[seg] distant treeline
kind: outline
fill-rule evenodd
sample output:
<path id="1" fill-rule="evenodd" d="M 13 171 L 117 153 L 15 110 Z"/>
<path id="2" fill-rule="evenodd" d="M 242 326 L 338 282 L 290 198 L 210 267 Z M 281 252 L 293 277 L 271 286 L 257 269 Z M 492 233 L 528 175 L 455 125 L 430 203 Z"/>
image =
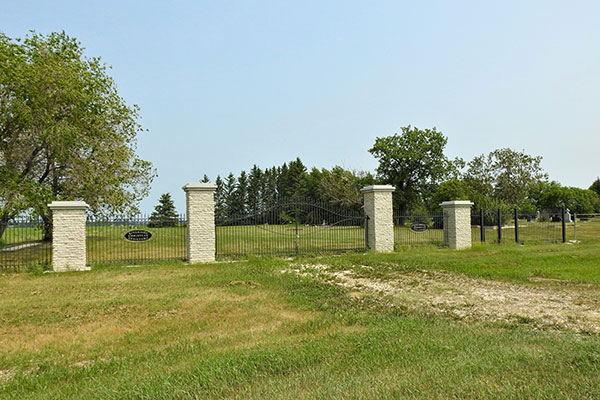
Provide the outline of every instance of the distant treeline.
<path id="1" fill-rule="evenodd" d="M 385 137 L 378 137 L 369 151 L 379 162 L 375 175 L 361 171 L 350 171 L 338 166 L 328 169 L 313 168 L 309 171 L 299 158 L 288 163 L 263 170 L 256 165 L 248 172 L 242 171 L 238 177 L 231 174 L 224 178 L 216 177 L 216 217 L 256 214 L 274 205 L 282 198 L 308 197 L 326 204 L 359 211 L 362 205 L 361 187 L 373 184 L 389 184 L 396 188 L 393 198 L 395 212 L 403 215 L 440 212 L 440 203 L 447 200 L 472 200 L 474 209 L 518 208 L 523 213 L 533 214 L 538 210 L 554 211 L 563 206 L 576 213 L 600 213 L 600 179 L 596 179 L 588 189 L 564 186 L 551 180 L 541 166 L 542 156 L 534 156 L 507 148 L 497 149 L 487 154 L 482 154 L 467 162 L 458 157 L 450 160 L 445 153 L 447 138 L 434 128 L 425 130 L 408 126 L 401 128 L 401 133 Z M 209 178 L 205 176 L 204 181 L 208 182 Z"/>
<path id="2" fill-rule="evenodd" d="M 255 165 L 247 172 L 242 170 L 237 178 L 232 172 L 225 179 L 218 175 L 214 182 L 217 186 L 215 194 L 215 213 L 217 218 L 222 218 L 251 214 L 257 214 L 275 205 L 283 199 L 309 198 L 333 206 L 359 211 L 362 206 L 362 196 L 359 189 L 366 185 L 374 184 L 375 180 L 373 174 L 360 171 L 350 171 L 338 166 L 328 169 L 312 168 L 309 172 L 299 157 L 291 162 L 263 169 Z M 209 178 L 205 174 L 203 181 L 208 182 Z"/>

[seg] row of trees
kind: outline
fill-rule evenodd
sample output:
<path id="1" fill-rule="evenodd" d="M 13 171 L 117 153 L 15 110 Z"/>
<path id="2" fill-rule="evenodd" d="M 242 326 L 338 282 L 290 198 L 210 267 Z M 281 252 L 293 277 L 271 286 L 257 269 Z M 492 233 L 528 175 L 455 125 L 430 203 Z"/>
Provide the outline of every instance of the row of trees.
<path id="1" fill-rule="evenodd" d="M 247 214 L 256 214 L 274 205 L 282 199 L 292 199 L 305 197 L 328 204 L 358 211 L 362 206 L 362 197 L 359 189 L 376 181 L 372 174 L 361 171 L 350 171 L 338 166 L 329 169 L 313 167 L 309 172 L 299 157 L 298 158 L 282 165 L 264 169 L 254 165 L 249 172 L 243 171 L 237 177 L 230 173 L 225 179 L 218 176 L 215 180 L 217 187 L 215 195 L 215 213 L 218 218 Z M 202 181 L 209 181 L 206 175 Z"/>
<path id="2" fill-rule="evenodd" d="M 394 185 L 397 189 L 394 195 L 394 208 L 400 213 L 440 212 L 439 203 L 451 199 L 468 199 L 474 202 L 474 208 L 492 209 L 517 207 L 525 213 L 534 213 L 538 210 L 551 210 L 566 205 L 572 212 L 583 213 L 600 212 L 600 179 L 596 180 L 589 189 L 562 186 L 556 182 L 548 180 L 548 174 L 541 168 L 542 156 L 534 156 L 507 148 L 495 150 L 486 155 L 482 154 L 467 162 L 459 158 L 449 159 L 445 154 L 447 138 L 434 128 L 422 130 L 415 127 L 408 126 L 401 129 L 401 133 L 386 137 L 377 138 L 373 146 L 369 151 L 379 162 L 376 176 L 366 172 L 349 171 L 337 166 L 330 170 L 313 168 L 309 172 L 299 158 L 283 165 L 262 170 L 255 165 L 249 172 L 242 171 L 238 177 L 230 173 L 225 179 L 217 176 L 216 211 L 218 217 L 246 214 L 254 214 L 276 202 L 278 198 L 285 197 L 307 196 L 330 204 L 358 210 L 362 204 L 362 197 L 359 190 L 362 186 L 379 183 Z"/>
<path id="3" fill-rule="evenodd" d="M 548 175 L 541 167 L 542 156 L 534 156 L 507 148 L 495 150 L 486 155 L 482 154 L 467 162 L 459 158 L 451 160 L 443 153 L 448 139 L 435 129 L 422 130 L 409 126 L 403 128 L 400 134 L 376 139 L 375 145 L 369 150 L 379 161 L 376 178 L 382 183 L 392 184 L 398 189 L 394 195 L 396 209 L 402 212 L 430 212 L 439 211 L 439 204 L 443 201 L 454 199 L 468 199 L 474 202 L 474 208 L 518 208 L 524 212 L 535 213 L 536 210 L 550 210 L 564 206 L 577 213 L 589 213 L 600 212 L 600 179 L 596 180 L 589 189 L 562 186 L 556 182 L 548 180 Z"/>

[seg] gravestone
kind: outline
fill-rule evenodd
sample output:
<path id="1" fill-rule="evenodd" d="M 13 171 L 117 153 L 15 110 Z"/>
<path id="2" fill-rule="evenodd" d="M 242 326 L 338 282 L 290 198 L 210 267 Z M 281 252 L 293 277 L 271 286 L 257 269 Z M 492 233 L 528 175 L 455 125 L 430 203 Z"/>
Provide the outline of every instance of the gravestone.
<path id="1" fill-rule="evenodd" d="M 565 214 L 565 222 L 570 223 L 568 222 L 572 222 L 572 219 L 571 214 L 569 209 L 567 207 Z"/>

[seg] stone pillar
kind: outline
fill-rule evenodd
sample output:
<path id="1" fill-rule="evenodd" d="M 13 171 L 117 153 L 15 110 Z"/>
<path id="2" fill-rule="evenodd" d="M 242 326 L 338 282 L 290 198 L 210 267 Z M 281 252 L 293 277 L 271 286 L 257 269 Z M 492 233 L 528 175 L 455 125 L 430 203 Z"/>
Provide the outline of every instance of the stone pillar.
<path id="1" fill-rule="evenodd" d="M 84 201 L 55 201 L 48 205 L 52 213 L 52 221 L 53 225 L 52 236 L 52 265 L 55 272 L 90 270 L 86 265 L 86 210 L 88 206 Z"/>
<path id="2" fill-rule="evenodd" d="M 368 245 L 370 249 L 379 252 L 392 252 L 394 249 L 394 235 L 393 212 L 392 194 L 395 189 L 392 185 L 373 185 L 362 188 L 361 191 L 364 195 L 364 206 L 365 214 L 369 217 L 368 224 Z"/>
<path id="3" fill-rule="evenodd" d="M 209 183 L 189 183 L 182 188 L 186 194 L 186 206 L 188 223 L 187 226 L 187 258 L 190 263 L 209 262 L 215 261 L 215 228 L 214 205 L 214 192 L 216 189 L 216 185 Z"/>
<path id="4" fill-rule="evenodd" d="M 447 201 L 440 204 L 443 210 L 444 245 L 454 249 L 465 249 L 471 247 L 471 210 L 472 202 L 465 200 L 456 200 L 454 201 Z"/>

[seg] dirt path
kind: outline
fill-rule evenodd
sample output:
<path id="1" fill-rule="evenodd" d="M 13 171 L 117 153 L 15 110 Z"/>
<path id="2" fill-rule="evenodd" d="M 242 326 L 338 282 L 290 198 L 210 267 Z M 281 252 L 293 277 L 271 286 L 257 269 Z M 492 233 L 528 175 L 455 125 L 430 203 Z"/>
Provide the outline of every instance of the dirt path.
<path id="1" fill-rule="evenodd" d="M 504 321 L 512 323 L 527 323 L 539 328 L 553 328 L 566 329 L 578 332 L 600 333 L 600 289 L 597 285 L 568 283 L 563 281 L 554 281 L 539 285 L 518 284 L 480 279 L 441 271 L 419 270 L 395 276 L 391 279 L 383 280 L 361 277 L 351 271 L 331 271 L 327 265 L 313 264 L 293 265 L 289 272 L 318 277 L 351 289 L 350 295 L 355 296 L 369 294 L 405 307 L 411 310 L 419 309 L 429 312 L 442 313 L 458 319 L 488 321 Z"/>

